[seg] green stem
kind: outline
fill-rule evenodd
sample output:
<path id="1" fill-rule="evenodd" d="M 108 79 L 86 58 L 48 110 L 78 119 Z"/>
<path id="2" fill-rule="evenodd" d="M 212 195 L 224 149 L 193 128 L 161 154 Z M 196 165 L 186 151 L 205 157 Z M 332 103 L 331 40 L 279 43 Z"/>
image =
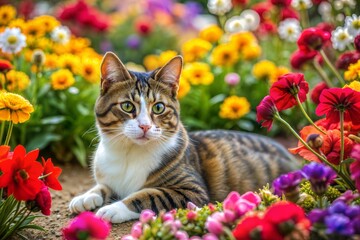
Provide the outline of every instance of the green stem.
<path id="1" fill-rule="evenodd" d="M 6 139 L 4 145 L 9 145 L 10 140 L 12 133 L 13 127 L 13 123 L 14 122 L 10 121 L 7 133 Z"/>
<path id="2" fill-rule="evenodd" d="M 309 23 L 309 18 L 308 14 L 307 9 L 303 9 L 301 10 L 300 11 L 301 24 L 303 28 L 303 29 L 308 28 L 310 24 Z"/>
<path id="3" fill-rule="evenodd" d="M 357 136 L 352 134 L 349 134 L 348 137 L 352 140 L 358 143 L 360 143 L 360 137 Z"/>
<path id="4" fill-rule="evenodd" d="M 328 87 L 335 87 L 331 80 L 328 77 L 326 73 L 321 67 L 318 62 L 315 59 L 312 61 L 313 65 L 314 69 L 315 69 L 323 80 L 324 80 Z"/>
<path id="5" fill-rule="evenodd" d="M 345 81 L 344 80 L 336 69 L 327 56 L 323 49 L 322 49 L 319 51 L 324 60 L 331 70 L 335 75 L 337 78 L 339 82 L 342 86 L 345 85 Z"/>
<path id="6" fill-rule="evenodd" d="M 340 147 L 340 165 L 343 162 L 344 158 L 344 144 L 345 146 L 344 141 L 344 111 L 341 110 L 340 113 L 340 134 L 341 132 L 340 138 L 341 136 L 340 142 L 341 146 Z"/>
<path id="7" fill-rule="evenodd" d="M 3 120 L 1 123 L 0 138 L 0 143 L 1 143 L 3 138 L 5 127 L 5 123 Z"/>
<path id="8" fill-rule="evenodd" d="M 326 132 L 319 128 L 312 120 L 308 115 L 303 107 L 298 95 L 297 93 L 295 96 L 295 97 L 299 107 L 305 117 L 310 123 L 312 125 L 319 131 L 324 134 L 326 134 Z"/>

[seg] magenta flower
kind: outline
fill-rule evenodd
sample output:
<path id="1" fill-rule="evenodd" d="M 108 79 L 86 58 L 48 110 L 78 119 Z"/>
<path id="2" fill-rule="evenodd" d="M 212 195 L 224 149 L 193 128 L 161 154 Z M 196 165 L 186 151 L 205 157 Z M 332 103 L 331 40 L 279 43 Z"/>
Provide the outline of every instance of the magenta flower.
<path id="1" fill-rule="evenodd" d="M 146 209 L 142 211 L 140 215 L 140 219 L 139 217 L 140 222 L 145 223 L 149 222 L 151 220 L 155 217 L 155 213 L 152 210 Z"/>
<path id="2" fill-rule="evenodd" d="M 257 115 L 256 121 L 261 124 L 262 127 L 266 127 L 268 130 L 269 131 L 271 130 L 274 116 L 278 111 L 272 98 L 268 95 L 269 96 L 265 96 L 258 106 L 256 107 Z"/>
<path id="3" fill-rule="evenodd" d="M 110 232 L 111 228 L 110 224 L 106 221 L 98 217 L 92 212 L 83 212 L 72 220 L 66 227 L 62 229 L 62 233 L 65 240 L 93 239 L 106 239 Z"/>
<path id="4" fill-rule="evenodd" d="M 242 216 L 247 212 L 252 210 L 258 206 L 261 200 L 260 197 L 252 192 L 248 192 L 242 195 L 242 197 L 239 193 L 232 191 L 223 202 L 223 208 L 225 213 L 227 211 L 225 210 L 232 211 L 235 215 L 235 219 L 236 219 Z"/>
<path id="5" fill-rule="evenodd" d="M 359 144 L 354 145 L 354 146 L 350 156 L 355 160 L 350 166 L 350 171 L 352 179 L 356 180 L 355 181 L 356 188 L 360 191 L 360 144 Z"/>
<path id="6" fill-rule="evenodd" d="M 224 230 L 223 227 L 222 223 L 217 219 L 212 216 L 209 216 L 205 224 L 206 229 L 211 233 L 217 235 L 217 236 L 223 233 Z"/>
<path id="7" fill-rule="evenodd" d="M 40 191 L 36 196 L 35 200 L 36 204 L 41 210 L 42 214 L 48 216 L 51 214 L 51 210 L 50 210 L 52 202 L 52 200 L 50 192 L 47 186 L 43 183 Z"/>
<path id="8" fill-rule="evenodd" d="M 136 222 L 132 227 L 131 232 L 131 236 L 135 238 L 139 238 L 142 234 L 142 223 L 140 222 Z"/>

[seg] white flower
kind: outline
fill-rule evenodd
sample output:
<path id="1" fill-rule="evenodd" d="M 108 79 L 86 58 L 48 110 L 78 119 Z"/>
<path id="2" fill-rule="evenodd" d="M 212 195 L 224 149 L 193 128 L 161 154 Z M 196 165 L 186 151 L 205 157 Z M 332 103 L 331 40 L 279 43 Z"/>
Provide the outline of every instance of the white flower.
<path id="1" fill-rule="evenodd" d="M 345 27 L 347 28 L 348 32 L 351 36 L 355 37 L 360 34 L 360 16 L 356 16 L 354 13 L 352 16 L 347 16 L 345 19 Z"/>
<path id="2" fill-rule="evenodd" d="M 239 16 L 233 16 L 226 21 L 225 26 L 225 31 L 229 33 L 235 33 L 245 31 L 249 30 L 247 28 L 247 23 L 245 19 Z"/>
<path id="3" fill-rule="evenodd" d="M 258 13 L 253 10 L 249 9 L 245 10 L 240 14 L 240 18 L 241 17 L 245 20 L 246 24 L 247 30 L 253 31 L 257 29 L 259 26 L 260 21 L 260 17 Z"/>
<path id="4" fill-rule="evenodd" d="M 279 23 L 278 31 L 280 38 L 286 40 L 290 42 L 296 42 L 301 32 L 301 27 L 299 21 L 296 19 L 290 18 L 284 20 Z"/>
<path id="5" fill-rule="evenodd" d="M 22 35 L 20 28 L 6 28 L 4 32 L 0 34 L 0 47 L 3 53 L 18 53 L 23 48 L 26 46 L 26 37 L 23 33 Z"/>
<path id="6" fill-rule="evenodd" d="M 68 27 L 64 26 L 59 26 L 55 28 L 54 28 L 52 32 L 51 33 L 51 38 L 54 42 L 62 44 L 64 44 L 68 43 L 70 39 L 71 33 Z"/>
<path id="7" fill-rule="evenodd" d="M 325 1 L 324 1 L 320 3 L 318 7 L 318 11 L 324 21 L 328 21 L 328 22 L 330 21 L 332 17 L 331 13 L 332 11 L 332 7 L 330 3 Z"/>
<path id="8" fill-rule="evenodd" d="M 352 43 L 353 39 L 353 37 L 348 33 L 348 29 L 344 27 L 337 27 L 336 30 L 332 31 L 331 38 L 332 44 L 334 49 L 339 49 L 337 50 L 343 51 L 346 47 L 348 45 Z"/>
<path id="9" fill-rule="evenodd" d="M 291 3 L 292 7 L 293 7 L 298 10 L 305 10 L 310 8 L 314 5 L 313 4 L 311 0 L 292 0 Z"/>
<path id="10" fill-rule="evenodd" d="M 210 13 L 217 15 L 223 15 L 231 10 L 232 6 L 232 4 L 231 0 L 208 0 L 208 2 L 207 6 Z"/>

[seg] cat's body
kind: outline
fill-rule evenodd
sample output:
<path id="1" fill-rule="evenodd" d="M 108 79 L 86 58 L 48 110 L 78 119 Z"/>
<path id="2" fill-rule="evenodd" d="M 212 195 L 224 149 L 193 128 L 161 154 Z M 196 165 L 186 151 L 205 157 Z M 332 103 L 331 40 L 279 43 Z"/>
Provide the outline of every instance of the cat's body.
<path id="1" fill-rule="evenodd" d="M 121 222 L 136 218 L 143 209 L 151 209 L 156 212 L 163 209 L 184 208 L 189 201 L 201 206 L 209 202 L 222 201 L 230 191 L 237 191 L 241 193 L 251 190 L 257 190 L 265 184 L 270 182 L 280 174 L 293 170 L 297 165 L 289 153 L 281 146 L 268 138 L 256 135 L 222 130 L 187 133 L 179 118 L 179 104 L 176 97 L 182 62 L 180 57 L 174 58 L 160 70 L 144 74 L 127 71 L 119 59 L 114 54 L 107 54 L 104 58 L 102 66 L 102 93 L 96 104 L 95 111 L 101 139 L 95 155 L 93 165 L 94 175 L 97 185 L 86 193 L 74 198 L 70 204 L 70 210 L 76 213 L 101 207 L 98 211 L 98 215 L 112 222 Z M 114 194 L 120 200 L 104 206 Z"/>

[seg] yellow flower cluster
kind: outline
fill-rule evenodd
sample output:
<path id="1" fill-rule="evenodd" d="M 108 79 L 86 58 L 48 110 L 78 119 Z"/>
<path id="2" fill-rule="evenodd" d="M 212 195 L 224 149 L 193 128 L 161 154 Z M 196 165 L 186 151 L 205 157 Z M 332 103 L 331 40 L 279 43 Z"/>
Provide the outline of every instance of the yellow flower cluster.
<path id="1" fill-rule="evenodd" d="M 240 118 L 250 112 L 250 104 L 246 98 L 245 97 L 231 96 L 227 98 L 226 98 L 220 107 L 220 112 L 219 114 L 221 118 L 235 120 Z"/>
<path id="2" fill-rule="evenodd" d="M 184 67 L 182 74 L 184 80 L 192 84 L 193 85 L 210 85 L 214 80 L 214 76 L 209 65 L 203 62 L 195 62 L 191 63 L 187 63 Z"/>
<path id="3" fill-rule="evenodd" d="M 268 60 L 261 60 L 253 66 L 252 73 L 254 77 L 260 80 L 270 81 L 268 82 L 271 84 L 277 81 L 279 77 L 285 74 L 290 72 L 291 71 L 287 68 L 283 66 L 277 66 L 272 62 Z"/>
<path id="4" fill-rule="evenodd" d="M 143 63 L 145 67 L 148 71 L 154 70 L 164 65 L 171 59 L 177 55 L 178 55 L 176 51 L 169 50 L 167 51 L 162 51 L 160 55 L 156 55 L 152 54 L 145 57 L 143 61 Z"/>
<path id="5" fill-rule="evenodd" d="M 67 69 L 60 69 L 53 73 L 50 78 L 51 78 L 51 80 L 52 88 L 56 90 L 63 90 L 73 85 L 75 81 L 74 77 L 71 71 Z"/>
<path id="6" fill-rule="evenodd" d="M 23 72 L 14 70 L 10 70 L 10 71 L 6 73 L 6 82 L 4 76 L 5 75 L 2 75 L 0 76 L 2 85 L 3 87 L 5 85 L 7 90 L 11 91 L 20 92 L 24 90 L 29 86 L 30 82 L 30 80 L 27 74 Z"/>
<path id="7" fill-rule="evenodd" d="M 344 73 L 344 76 L 345 80 L 349 81 L 358 80 L 360 79 L 360 60 L 353 64 L 350 64 L 348 68 Z"/>
<path id="8" fill-rule="evenodd" d="M 34 110 L 34 109 L 30 102 L 23 97 L 17 94 L 6 92 L 2 91 L 4 92 L 0 92 L 0 120 L 5 121 L 10 121 L 14 123 L 14 124 L 26 122 L 30 117 L 30 112 L 31 114 Z"/>

